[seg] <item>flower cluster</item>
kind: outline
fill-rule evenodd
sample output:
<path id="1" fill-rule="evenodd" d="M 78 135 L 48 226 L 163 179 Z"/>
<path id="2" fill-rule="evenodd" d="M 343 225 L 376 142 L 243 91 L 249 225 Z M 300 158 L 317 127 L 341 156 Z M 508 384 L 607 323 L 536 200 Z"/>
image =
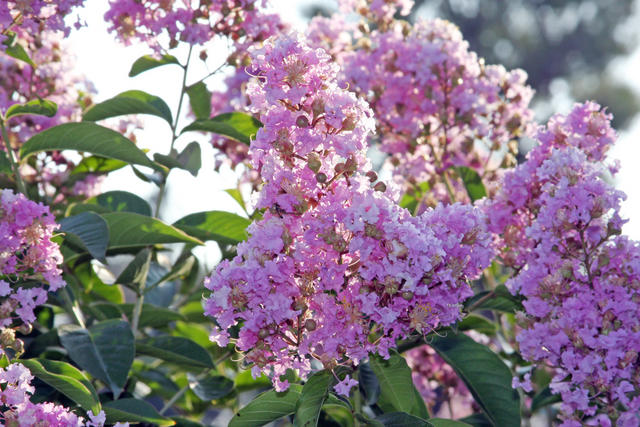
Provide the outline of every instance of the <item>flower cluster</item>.
<path id="1" fill-rule="evenodd" d="M 0 296 L 2 300 L 0 307 L 0 326 L 2 330 L 0 337 L 2 347 L 12 346 L 20 352 L 21 342 L 15 340 L 13 329 L 7 329 L 15 324 L 18 318 L 22 324 L 20 331 L 27 332 L 30 328 L 30 324 L 35 321 L 34 309 L 47 301 L 47 291 L 55 291 L 65 285 L 58 265 L 63 261 L 58 245 L 51 241 L 52 234 L 57 227 L 48 207 L 28 200 L 21 194 L 15 194 L 10 190 L 0 190 Z M 48 283 L 48 288 L 42 287 L 42 283 Z M 18 283 L 23 284 L 16 289 Z"/>
<path id="2" fill-rule="evenodd" d="M 615 420 L 619 426 L 638 426 L 640 379 L 640 320 L 637 315 L 640 308 L 640 245 L 619 234 L 623 223 L 619 215 L 619 207 L 624 195 L 601 178 L 606 171 L 601 163 L 607 150 L 616 138 L 609 124 L 610 117 L 593 102 L 575 106 L 568 116 L 555 116 L 538 134 L 539 145 L 532 150 L 526 162 L 504 176 L 504 190 L 487 206 L 492 228 L 504 236 L 506 263 L 517 268 L 516 273 L 506 284 L 513 292 L 523 295 L 525 312 L 519 316 L 523 327 L 517 338 L 522 356 L 531 361 L 545 363 L 557 370 L 550 388 L 562 396 L 563 426 L 579 426 L 586 422 L 609 425 Z"/>
<path id="3" fill-rule="evenodd" d="M 278 391 L 289 385 L 279 377 L 290 367 L 305 375 L 310 369 L 310 359 L 319 360 L 327 369 L 349 361 L 356 363 L 374 351 L 386 357 L 396 341 L 414 331 L 425 333 L 438 326 L 451 324 L 460 318 L 460 302 L 472 294 L 466 279 L 476 277 L 492 258 L 491 240 L 479 210 L 457 204 L 428 211 L 416 218 L 394 203 L 366 160 L 367 137 L 374 126 L 368 105 L 337 85 L 337 68 L 322 49 L 310 49 L 299 36 L 290 35 L 268 43 L 253 52 L 252 73 L 259 77 L 248 88 L 252 108 L 264 124 L 250 148 L 251 164 L 264 180 L 256 206 L 267 209 L 263 219 L 249 226 L 250 239 L 239 245 L 237 258 L 222 262 L 204 284 L 213 293 L 205 302 L 205 313 L 218 322 L 211 339 L 224 346 L 232 339 L 248 363 L 254 363 L 253 374 L 270 373 Z"/>
<path id="4" fill-rule="evenodd" d="M 383 26 L 393 20 L 395 14 L 399 14 L 405 16 L 409 14 L 414 4 L 414 0 L 339 0 L 339 6 L 341 11 L 345 13 L 354 12 L 354 11 L 376 23 Z"/>
<path id="5" fill-rule="evenodd" d="M 0 369 L 0 384 L 3 388 L 0 392 L 0 400 L 2 404 L 2 410 L 0 410 L 0 421 L 2 425 L 22 427 L 42 426 L 55 427 L 102 427 L 107 419 L 103 410 L 96 414 L 88 413 L 88 421 L 62 406 L 50 402 L 32 403 L 29 398 L 35 390 L 31 383 L 33 377 L 30 371 L 23 364 L 15 363 Z M 126 427 L 129 423 L 116 423 L 120 427 Z"/>
<path id="6" fill-rule="evenodd" d="M 444 20 L 420 21 L 413 25 L 397 20 L 384 29 L 367 33 L 355 43 L 360 47 L 344 57 L 344 78 L 351 89 L 368 100 L 375 113 L 382 152 L 389 153 L 395 180 L 407 191 L 414 191 L 421 183 L 428 182 L 432 191 L 431 198 L 425 205 L 434 205 L 438 201 L 452 202 L 468 200 L 454 167 L 463 166 L 477 170 L 491 194 L 494 190 L 498 167 L 514 165 L 518 137 L 528 133 L 533 117 L 532 111 L 528 108 L 533 92 L 525 83 L 527 75 L 521 70 L 507 71 L 501 66 L 488 66 L 472 52 L 456 26 Z M 447 184 L 455 200 L 445 190 Z"/>

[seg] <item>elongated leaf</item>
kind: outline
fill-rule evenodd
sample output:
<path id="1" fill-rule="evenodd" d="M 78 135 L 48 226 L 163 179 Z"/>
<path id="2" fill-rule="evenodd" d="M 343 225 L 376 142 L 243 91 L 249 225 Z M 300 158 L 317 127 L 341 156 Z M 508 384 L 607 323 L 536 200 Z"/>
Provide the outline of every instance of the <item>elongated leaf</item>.
<path id="1" fill-rule="evenodd" d="M 116 131 L 88 122 L 68 123 L 50 128 L 37 134 L 23 144 L 20 150 L 21 161 L 25 161 L 28 157 L 39 152 L 58 150 L 73 150 L 89 153 L 130 163 L 151 167 L 155 166 L 135 144 Z"/>
<path id="2" fill-rule="evenodd" d="M 15 32 L 9 31 L 4 35 L 8 36 L 3 40 L 2 44 L 6 46 L 4 53 L 14 58 L 24 62 L 30 65 L 31 67 L 36 68 L 36 64 L 32 61 L 27 52 L 17 41 Z"/>
<path id="3" fill-rule="evenodd" d="M 106 251 L 109 240 L 109 229 L 106 221 L 98 214 L 91 212 L 84 212 L 74 216 L 65 218 L 59 221 L 60 227 L 60 231 L 74 235 L 93 258 L 97 259 L 104 263 L 105 261 Z"/>
<path id="4" fill-rule="evenodd" d="M 385 427 L 433 427 L 428 421 L 419 417 L 409 414 L 405 412 L 393 412 L 389 413 L 385 413 L 375 419 Z"/>
<path id="5" fill-rule="evenodd" d="M 161 66 L 170 64 L 174 64 L 179 65 L 179 61 L 174 56 L 170 55 L 164 55 L 160 58 L 155 58 L 150 55 L 144 55 L 136 60 L 133 65 L 129 73 L 129 77 L 133 77 L 145 71 Z"/>
<path id="6" fill-rule="evenodd" d="M 465 309 L 482 310 L 496 310 L 509 313 L 514 313 L 523 309 L 520 300 L 516 297 L 512 295 L 504 285 L 499 285 L 492 291 L 486 291 L 480 292 L 464 302 Z"/>
<path id="7" fill-rule="evenodd" d="M 228 194 L 240 205 L 245 212 L 247 211 L 245 203 L 241 193 L 238 189 L 233 188 L 229 189 L 223 190 Z"/>
<path id="8" fill-rule="evenodd" d="M 189 382 L 189 387 L 197 397 L 204 401 L 209 401 L 221 398 L 228 395 L 232 390 L 234 386 L 234 382 L 226 377 L 218 375 L 207 375 L 205 378 L 199 379 L 191 373 L 187 373 L 187 378 Z"/>
<path id="9" fill-rule="evenodd" d="M 5 119 L 22 115 L 40 115 L 48 117 L 54 117 L 58 108 L 56 103 L 52 101 L 44 99 L 36 99 L 23 104 L 15 104 L 9 107 L 5 115 Z"/>
<path id="10" fill-rule="evenodd" d="M 483 316 L 471 314 L 467 316 L 461 321 L 457 325 L 458 329 L 462 331 L 470 330 L 474 330 L 489 336 L 495 335 L 497 329 L 497 325 Z"/>
<path id="11" fill-rule="evenodd" d="M 202 165 L 202 158 L 200 145 L 196 142 L 192 142 L 188 144 L 178 156 L 178 161 L 181 165 L 182 168 L 188 171 L 195 177 L 200 169 Z"/>
<path id="12" fill-rule="evenodd" d="M 125 268 L 116 280 L 116 283 L 129 287 L 135 291 L 139 290 L 142 284 L 146 284 L 147 277 L 150 265 L 152 252 L 149 248 L 143 248 Z"/>
<path id="13" fill-rule="evenodd" d="M 479 412 L 460 419 L 459 421 L 464 422 L 474 427 L 490 427 L 493 425 L 492 423 L 483 412 Z"/>
<path id="14" fill-rule="evenodd" d="M 181 314 L 172 310 L 147 304 L 143 304 L 140 320 L 140 327 L 155 327 L 157 328 L 166 326 L 171 322 L 181 320 L 185 320 Z M 134 304 L 127 304 L 121 304 L 119 307 L 128 318 L 132 319 Z"/>
<path id="15" fill-rule="evenodd" d="M 134 338 L 129 324 L 121 320 L 114 319 L 96 323 L 88 330 L 75 325 L 62 325 L 58 330 L 61 343 L 67 349 L 69 357 L 82 368 L 108 385 L 116 397 L 120 395 L 126 382 L 135 353 Z"/>
<path id="16" fill-rule="evenodd" d="M 59 391 L 87 411 L 92 411 L 95 415 L 102 409 L 96 391 L 86 376 L 80 371 L 71 365 L 65 362 L 45 359 L 28 359 L 19 361 L 32 372 L 32 374 L 52 387 Z"/>
<path id="17" fill-rule="evenodd" d="M 181 337 L 165 336 L 136 341 L 136 353 L 140 355 L 145 355 L 155 357 L 162 360 L 184 366 L 188 368 L 191 367 L 199 369 L 204 368 L 214 368 L 213 362 L 208 351 L 190 339 Z"/>
<path id="18" fill-rule="evenodd" d="M 2 151 L 0 151 L 0 173 L 4 173 L 8 174 L 12 173 L 11 164 L 8 157 L 6 152 Z"/>
<path id="19" fill-rule="evenodd" d="M 412 382 L 411 371 L 404 358 L 395 352 L 391 352 L 390 358 L 386 360 L 379 356 L 375 356 L 371 357 L 369 362 L 380 384 L 380 395 L 378 401 L 378 405 L 386 412 L 403 412 L 423 418 L 428 418 L 429 414 L 423 401 Z"/>
<path id="20" fill-rule="evenodd" d="M 109 249 L 146 246 L 155 244 L 170 243 L 189 243 L 199 245 L 204 244 L 199 240 L 189 235 L 175 227 L 164 223 L 160 220 L 143 215 L 129 212 L 116 212 L 112 213 L 107 213 L 103 215 L 110 229 L 110 238 Z"/>
<path id="21" fill-rule="evenodd" d="M 434 426 L 435 427 L 470 427 L 470 424 L 457 420 L 446 419 L 438 418 L 432 418 L 428 420 L 430 424 Z"/>
<path id="22" fill-rule="evenodd" d="M 241 113 L 224 113 L 209 119 L 203 120 L 197 120 L 183 129 L 181 133 L 192 131 L 199 131 L 210 132 L 226 136 L 248 145 L 255 136 L 258 130 L 262 125 L 258 120 L 247 114 Z"/>
<path id="23" fill-rule="evenodd" d="M 125 161 L 97 156 L 87 156 L 69 173 L 72 175 L 90 173 L 106 173 L 120 169 L 128 165 Z"/>
<path id="24" fill-rule="evenodd" d="M 234 415 L 229 424 L 229 427 L 256 427 L 261 426 L 285 416 L 292 414 L 296 411 L 297 402 L 301 394 L 302 387 L 293 383 L 285 392 L 278 393 L 273 390 L 268 391 L 261 394 Z"/>
<path id="25" fill-rule="evenodd" d="M 226 244 L 235 244 L 246 239 L 246 229 L 251 222 L 247 219 L 232 213 L 220 211 L 207 211 L 192 214 L 182 218 L 173 224 L 177 228 L 193 236 L 202 240 L 212 240 Z"/>
<path id="26" fill-rule="evenodd" d="M 448 330 L 445 337 L 433 334 L 426 340 L 429 344 L 456 372 L 465 383 L 477 402 L 495 426 L 516 427 L 520 426 L 520 399 L 517 391 L 511 387 L 512 377 L 510 370 L 501 359 L 487 347 L 477 343 L 462 333 L 456 334 Z"/>
<path id="27" fill-rule="evenodd" d="M 121 93 L 112 98 L 100 103 L 95 104 L 86 111 L 83 116 L 83 120 L 88 121 L 96 121 L 118 116 L 134 114 L 147 114 L 156 116 L 162 118 L 172 126 L 172 117 L 171 110 L 161 98 L 139 90 L 129 90 Z"/>
<path id="28" fill-rule="evenodd" d="M 316 426 L 323 405 L 329 393 L 329 387 L 332 380 L 332 375 L 326 371 L 321 371 L 309 377 L 303 388 L 298 402 L 294 421 L 294 425 L 298 427 L 311 427 Z"/>
<path id="29" fill-rule="evenodd" d="M 474 170 L 470 168 L 461 166 L 455 168 L 458 173 L 464 184 L 468 194 L 472 202 L 487 196 L 487 193 L 481 178 L 479 174 Z"/>
<path id="30" fill-rule="evenodd" d="M 376 403 L 380 394 L 380 385 L 376 376 L 368 362 L 360 364 L 358 368 L 358 382 L 364 393 L 365 399 L 365 403 L 368 405 L 372 405 Z"/>
<path id="31" fill-rule="evenodd" d="M 170 426 L 175 425 L 175 421 L 163 416 L 150 404 L 142 400 L 131 398 L 126 398 L 104 403 L 103 408 L 106 414 L 108 423 L 123 422 L 137 422 L 148 423 L 160 426 Z"/>
<path id="32" fill-rule="evenodd" d="M 561 396 L 558 394 L 552 394 L 551 390 L 549 386 L 547 386 L 535 395 L 532 400 L 531 405 L 531 412 L 534 412 L 541 408 L 561 401 Z"/>
<path id="33" fill-rule="evenodd" d="M 96 204 L 101 206 L 112 212 L 131 212 L 147 216 L 151 216 L 151 209 L 148 203 L 140 197 L 132 193 L 124 191 L 109 191 L 89 199 L 85 203 L 92 204 Z"/>
<path id="34" fill-rule="evenodd" d="M 191 107 L 195 115 L 197 120 L 209 119 L 211 112 L 211 93 L 209 92 L 205 83 L 201 81 L 188 87 L 186 91 L 189 97 Z"/>

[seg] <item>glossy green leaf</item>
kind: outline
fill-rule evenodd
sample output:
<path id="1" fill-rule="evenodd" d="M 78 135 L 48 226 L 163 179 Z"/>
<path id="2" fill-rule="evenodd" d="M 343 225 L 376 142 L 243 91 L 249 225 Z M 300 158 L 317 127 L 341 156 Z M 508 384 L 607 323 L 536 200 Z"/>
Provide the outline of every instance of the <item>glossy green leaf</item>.
<path id="1" fill-rule="evenodd" d="M 460 419 L 459 421 L 464 422 L 474 427 L 492 427 L 493 425 L 484 413 L 480 412 L 481 413 L 475 413 L 468 416 Z"/>
<path id="2" fill-rule="evenodd" d="M 111 212 L 130 212 L 148 216 L 152 216 L 151 208 L 145 200 L 138 196 L 132 193 L 124 191 L 109 191 L 89 199 L 84 203 L 91 204 L 96 204 L 105 208 Z"/>
<path id="3" fill-rule="evenodd" d="M 123 422 L 136 422 L 147 423 L 160 426 L 170 426 L 175 425 L 175 421 L 163 416 L 150 404 L 142 400 L 131 398 L 125 398 L 109 402 L 103 404 L 103 408 L 106 414 L 108 423 Z"/>
<path id="4" fill-rule="evenodd" d="M 30 65 L 31 67 L 36 68 L 36 64 L 32 61 L 27 52 L 22 45 L 17 42 L 16 33 L 11 31 L 5 33 L 6 37 L 2 42 L 3 45 L 6 46 L 4 49 L 0 49 L 4 53 L 14 58 L 24 62 Z"/>
<path id="5" fill-rule="evenodd" d="M 79 242 L 89 253 L 92 257 L 106 263 L 106 251 L 109 240 L 109 229 L 106 221 L 98 214 L 91 212 L 84 212 L 77 215 L 59 220 L 60 227 L 59 231 L 70 234 L 76 237 Z"/>
<path id="6" fill-rule="evenodd" d="M 409 414 L 405 412 L 393 412 L 389 413 L 386 413 L 376 418 L 375 420 L 382 424 L 385 427 L 432 427 L 432 425 L 426 420 L 422 418 Z"/>
<path id="7" fill-rule="evenodd" d="M 427 342 L 455 371 L 465 383 L 475 399 L 494 425 L 507 427 L 511 426 L 516 427 L 520 426 L 520 399 L 517 391 L 511 387 L 512 375 L 509 369 L 501 359 L 486 346 L 479 344 L 464 334 L 454 334 L 452 330 L 443 331 L 444 336 L 432 334 L 428 337 Z"/>
<path id="8" fill-rule="evenodd" d="M 238 189 L 233 188 L 229 189 L 223 190 L 232 197 L 240 206 L 245 212 L 247 211 L 245 202 L 241 193 Z"/>
<path id="9" fill-rule="evenodd" d="M 459 420 L 446 419 L 438 418 L 431 418 L 428 420 L 431 425 L 435 427 L 470 427 L 470 424 L 468 424 Z"/>
<path id="10" fill-rule="evenodd" d="M 495 335 L 497 331 L 497 325 L 493 322 L 483 316 L 470 314 L 457 324 L 457 328 L 462 331 L 474 330 L 483 334 L 491 336 Z"/>
<path id="11" fill-rule="evenodd" d="M 315 427 L 317 424 L 322 407 L 329 393 L 329 387 L 333 378 L 331 373 L 323 370 L 309 377 L 307 381 L 304 385 L 298 402 L 294 420 L 294 426 L 299 427 Z"/>
<path id="12" fill-rule="evenodd" d="M 39 152 L 58 150 L 73 150 L 89 153 L 130 163 L 151 167 L 155 166 L 139 148 L 131 141 L 115 131 L 91 122 L 83 122 L 79 123 L 67 123 L 50 128 L 37 134 L 23 144 L 20 150 L 21 161 L 25 161 L 30 156 Z"/>
<path id="13" fill-rule="evenodd" d="M 176 422 L 175 427 L 204 427 L 203 425 L 197 422 L 181 417 L 172 417 L 171 419 L 175 421 Z"/>
<path id="14" fill-rule="evenodd" d="M 200 145 L 196 142 L 192 142 L 179 154 L 175 153 L 171 155 L 154 154 L 154 160 L 170 169 L 175 168 L 186 170 L 196 177 L 202 165 Z"/>
<path id="15" fill-rule="evenodd" d="M 158 328 L 167 326 L 171 322 L 181 320 L 185 320 L 181 314 L 175 311 L 166 308 L 158 307 L 148 304 L 143 304 L 142 311 L 139 322 L 140 327 L 151 327 Z M 129 303 L 118 306 L 130 320 L 132 317 L 134 305 Z"/>
<path id="16" fill-rule="evenodd" d="M 533 398 L 531 404 L 531 412 L 534 412 L 543 407 L 556 403 L 561 402 L 561 396 L 558 394 L 553 394 L 549 386 L 548 386 L 538 392 Z"/>
<path id="17" fill-rule="evenodd" d="M 209 119 L 211 112 L 211 94 L 207 88 L 206 84 L 201 81 L 186 88 L 186 92 L 189 97 L 190 105 L 195 115 L 197 120 Z"/>
<path id="18" fill-rule="evenodd" d="M 464 184 L 468 194 L 472 202 L 487 196 L 487 193 L 481 178 L 479 174 L 474 170 L 467 167 L 462 166 L 454 168 L 462 180 Z"/>
<path id="19" fill-rule="evenodd" d="M 523 309 L 522 305 L 519 299 L 511 294 L 504 285 L 498 285 L 493 291 L 482 291 L 467 300 L 464 304 L 465 310 L 473 309 L 474 311 L 489 310 L 496 310 L 508 313 L 514 313 Z"/>
<path id="20" fill-rule="evenodd" d="M 1 150 L 0 151 L 0 173 L 10 174 L 12 173 L 11 164 L 8 157 L 6 152 Z"/>
<path id="21" fill-rule="evenodd" d="M 107 222 L 110 232 L 109 249 L 138 247 L 166 243 L 187 243 L 199 245 L 203 244 L 199 239 L 190 236 L 176 227 L 166 224 L 158 219 L 130 212 L 115 212 L 103 214 L 103 217 Z"/>
<path id="22" fill-rule="evenodd" d="M 187 338 L 170 336 L 163 336 L 142 340 L 136 342 L 136 354 L 150 356 L 172 363 L 184 366 L 188 368 L 192 367 L 197 369 L 214 367 L 212 359 L 208 351 L 193 341 Z"/>
<path id="23" fill-rule="evenodd" d="M 232 213 L 221 211 L 207 211 L 191 214 L 183 218 L 172 224 L 177 228 L 193 236 L 202 240 L 213 240 L 225 244 L 235 244 L 247 238 L 246 229 L 250 224 L 249 220 Z"/>
<path id="24" fill-rule="evenodd" d="M 129 73 L 129 77 L 134 77 L 141 73 L 154 68 L 165 65 L 172 64 L 180 65 L 178 60 L 174 56 L 166 54 L 168 55 L 162 55 L 161 58 L 155 58 L 150 55 L 145 55 L 137 59 L 134 63 Z"/>
<path id="25" fill-rule="evenodd" d="M 59 337 L 62 344 L 68 352 L 69 357 L 82 368 L 108 385 L 116 398 L 123 390 L 135 353 L 134 337 L 129 323 L 121 320 L 113 319 L 96 323 L 87 330 L 76 325 L 68 324 L 58 328 Z"/>
<path id="26" fill-rule="evenodd" d="M 197 120 L 183 129 L 181 133 L 192 131 L 199 131 L 210 132 L 226 136 L 230 138 L 249 145 L 252 139 L 254 139 L 257 132 L 262 125 L 258 120 L 247 114 L 246 113 L 224 113 L 209 119 L 201 120 Z"/>
<path id="27" fill-rule="evenodd" d="M 92 411 L 95 415 L 102 409 L 96 391 L 88 379 L 83 373 L 73 366 L 65 362 L 45 359 L 26 359 L 19 362 L 29 369 L 33 375 L 57 390 L 76 403 L 86 411 Z"/>
<path id="28" fill-rule="evenodd" d="M 35 99 L 22 104 L 14 104 L 8 108 L 5 117 L 7 119 L 22 115 L 40 115 L 48 117 L 54 117 L 58 108 L 56 103 L 52 101 L 44 99 Z"/>
<path id="29" fill-rule="evenodd" d="M 163 99 L 157 96 L 138 90 L 130 90 L 121 93 L 112 98 L 92 106 L 83 114 L 83 120 L 88 121 L 96 121 L 118 116 L 136 114 L 144 114 L 153 115 L 162 118 L 172 126 L 172 114 L 170 109 Z"/>
<path id="30" fill-rule="evenodd" d="M 386 412 L 403 412 L 423 418 L 428 418 L 429 414 L 423 400 L 415 388 L 411 375 L 411 371 L 403 357 L 396 352 L 391 352 L 389 360 L 385 360 L 381 357 L 377 355 L 371 357 L 369 362 L 380 384 L 380 395 L 377 404 Z"/>
<path id="31" fill-rule="evenodd" d="M 256 427 L 261 426 L 285 416 L 293 414 L 296 410 L 297 403 L 302 391 L 302 387 L 296 384 L 292 384 L 286 391 L 279 393 L 274 390 L 267 391 L 259 395 L 252 401 L 234 415 L 229 424 L 229 427 Z"/>
<path id="32" fill-rule="evenodd" d="M 209 401 L 221 398 L 228 395 L 233 390 L 234 382 L 226 377 L 219 375 L 208 375 L 203 378 L 198 378 L 191 373 L 187 373 L 187 377 L 190 389 L 195 393 L 197 397 L 204 401 Z"/>
<path id="33" fill-rule="evenodd" d="M 376 403 L 380 394 L 380 384 L 368 361 L 360 364 L 358 367 L 358 382 L 364 393 L 365 401 L 366 405 L 372 405 Z"/>
<path id="34" fill-rule="evenodd" d="M 146 284 L 147 277 L 149 270 L 151 260 L 152 252 L 150 248 L 145 248 L 140 251 L 121 273 L 116 280 L 116 283 L 126 286 L 136 291 L 140 289 L 142 284 Z"/>
<path id="35" fill-rule="evenodd" d="M 125 167 L 128 163 L 124 161 L 108 158 L 97 156 L 87 156 L 71 171 L 70 175 L 73 175 L 89 173 L 108 173 Z"/>

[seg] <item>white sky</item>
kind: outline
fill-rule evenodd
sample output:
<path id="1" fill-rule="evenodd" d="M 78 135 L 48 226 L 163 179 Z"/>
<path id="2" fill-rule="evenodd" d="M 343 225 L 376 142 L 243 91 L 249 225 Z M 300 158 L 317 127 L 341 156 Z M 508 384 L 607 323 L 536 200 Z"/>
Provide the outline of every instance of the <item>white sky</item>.
<path id="1" fill-rule="evenodd" d="M 146 72 L 134 78 L 128 78 L 128 72 L 132 63 L 141 56 L 150 53 L 150 49 L 142 44 L 124 47 L 115 41 L 113 35 L 109 34 L 103 16 L 107 8 L 107 0 L 92 0 L 82 14 L 87 23 L 86 27 L 72 33 L 70 37 L 70 53 L 77 55 L 77 68 L 90 78 L 97 90 L 96 101 L 100 102 L 126 90 L 140 89 L 163 98 L 175 112 L 178 100 L 181 78 L 181 68 L 173 66 L 167 66 Z M 219 174 L 213 172 L 213 151 L 205 137 L 190 134 L 179 139 L 175 146 L 179 151 L 193 140 L 202 141 L 203 166 L 197 178 L 192 177 L 188 172 L 177 169 L 171 171 L 161 216 L 165 221 L 172 222 L 190 213 L 208 210 L 227 210 L 241 213 L 236 204 L 223 190 L 235 186 L 235 175 L 229 171 Z M 631 219 L 623 231 L 635 239 L 640 239 L 640 168 L 637 164 L 640 153 L 636 141 L 640 132 L 640 118 L 637 118 L 627 132 L 622 134 L 610 157 L 620 159 L 622 167 L 617 178 L 617 186 L 628 194 L 628 198 L 623 207 L 623 215 Z M 164 120 L 150 116 L 144 116 L 145 130 L 139 133 L 138 144 L 143 148 L 166 154 L 169 149 L 171 132 Z M 115 173 L 103 186 L 103 190 L 127 190 L 147 198 L 154 192 L 154 185 L 142 182 L 127 169 Z M 310 1 L 282 0 L 271 0 L 274 9 L 288 22 L 303 26 L 300 8 Z M 640 91 L 640 49 L 620 65 L 618 74 Z M 186 83 L 196 81 L 207 72 L 198 59 Z M 213 68 L 223 60 L 225 55 L 220 55 L 220 61 L 215 61 L 215 51 L 210 51 L 208 65 Z M 183 62 L 187 52 L 178 48 L 176 54 Z M 179 128 L 187 124 L 190 119 L 184 118 Z M 211 88 L 216 84 L 208 81 Z"/>

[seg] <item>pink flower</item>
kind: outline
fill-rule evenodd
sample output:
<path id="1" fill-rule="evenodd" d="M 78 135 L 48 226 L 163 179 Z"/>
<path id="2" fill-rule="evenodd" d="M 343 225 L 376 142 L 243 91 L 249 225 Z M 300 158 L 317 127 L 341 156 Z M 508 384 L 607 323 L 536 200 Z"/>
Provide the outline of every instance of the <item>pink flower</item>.
<path id="1" fill-rule="evenodd" d="M 344 379 L 336 384 L 334 387 L 335 392 L 347 398 L 349 398 L 350 391 L 353 387 L 358 385 L 358 381 L 351 379 L 350 375 L 346 375 Z"/>

